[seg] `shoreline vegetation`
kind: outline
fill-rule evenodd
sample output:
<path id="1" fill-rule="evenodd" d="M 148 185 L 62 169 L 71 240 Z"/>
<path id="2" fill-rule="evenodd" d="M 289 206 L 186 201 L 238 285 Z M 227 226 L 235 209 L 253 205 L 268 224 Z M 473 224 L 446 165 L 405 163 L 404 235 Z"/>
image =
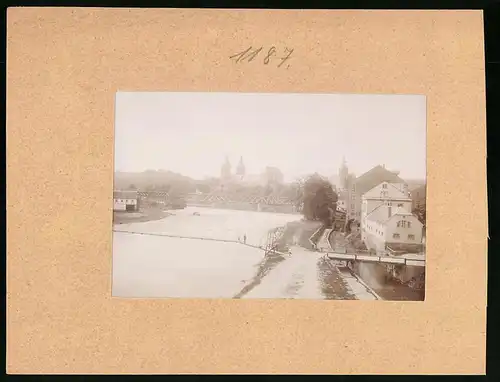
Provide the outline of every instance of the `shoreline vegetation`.
<path id="1" fill-rule="evenodd" d="M 138 223 L 159 220 L 175 214 L 174 210 L 165 210 L 158 208 L 146 208 L 139 211 L 132 212 L 118 211 L 113 211 L 113 225 L 117 225 L 133 223 Z"/>

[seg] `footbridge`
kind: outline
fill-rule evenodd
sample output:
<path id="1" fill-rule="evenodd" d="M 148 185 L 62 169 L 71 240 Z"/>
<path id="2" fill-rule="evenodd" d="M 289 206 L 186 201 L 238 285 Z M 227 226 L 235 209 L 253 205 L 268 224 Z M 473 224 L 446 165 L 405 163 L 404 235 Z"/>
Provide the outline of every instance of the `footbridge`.
<path id="1" fill-rule="evenodd" d="M 345 242 L 341 242 L 336 245 L 336 248 L 332 248 L 330 237 L 333 233 L 333 229 L 326 229 L 318 241 L 317 247 L 320 252 L 327 252 L 325 256 L 332 260 L 375 263 L 379 263 L 403 265 L 410 266 L 425 267 L 425 255 L 421 254 L 416 254 L 410 253 L 398 255 L 380 254 L 373 255 L 368 252 L 363 252 L 359 251 L 354 253 L 348 253 Z"/>

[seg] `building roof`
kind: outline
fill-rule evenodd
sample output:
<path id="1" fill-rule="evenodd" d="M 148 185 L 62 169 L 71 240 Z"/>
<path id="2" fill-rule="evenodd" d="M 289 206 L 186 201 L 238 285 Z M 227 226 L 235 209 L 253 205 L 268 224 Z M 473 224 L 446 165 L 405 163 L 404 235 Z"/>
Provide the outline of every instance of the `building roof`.
<path id="1" fill-rule="evenodd" d="M 389 199 L 406 200 L 411 201 L 411 198 L 403 191 L 399 188 L 393 183 L 386 182 L 384 181 L 379 184 L 368 191 L 362 195 L 363 198 L 370 199 L 378 199 L 391 200 Z M 381 191 L 386 191 L 388 192 L 387 196 L 383 197 L 381 195 Z M 387 184 L 390 186 L 385 189 L 381 188 L 383 184 Z"/>
<path id="2" fill-rule="evenodd" d="M 361 175 L 355 179 L 356 191 L 362 194 L 365 193 L 384 181 L 390 183 L 405 183 L 405 181 L 398 176 L 395 172 L 391 172 L 381 165 L 378 165 Z"/>
<path id="3" fill-rule="evenodd" d="M 116 199 L 137 199 L 138 196 L 137 191 L 129 190 L 125 190 L 127 191 L 114 191 L 113 194 L 113 198 Z"/>
<path id="4" fill-rule="evenodd" d="M 403 208 L 396 208 L 389 218 L 388 211 L 389 207 L 385 204 L 381 204 L 381 205 L 375 208 L 372 212 L 367 215 L 367 219 L 376 222 L 383 224 L 387 223 L 388 221 L 392 219 L 396 216 L 412 216 L 414 215 Z"/>
<path id="5" fill-rule="evenodd" d="M 389 216 L 388 215 L 388 210 L 386 205 L 385 204 L 381 204 L 373 210 L 367 215 L 367 219 L 375 222 L 382 223 L 388 220 Z"/>
<path id="6" fill-rule="evenodd" d="M 410 212 L 403 208 L 397 208 L 397 210 L 391 215 L 393 216 L 397 216 L 395 215 L 402 216 L 412 216 L 414 215 Z"/>

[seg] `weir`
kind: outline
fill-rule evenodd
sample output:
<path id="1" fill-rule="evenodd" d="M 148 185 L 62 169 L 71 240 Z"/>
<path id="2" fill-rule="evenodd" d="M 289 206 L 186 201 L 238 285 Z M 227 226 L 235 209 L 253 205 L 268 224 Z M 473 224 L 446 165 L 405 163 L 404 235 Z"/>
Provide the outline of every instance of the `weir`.
<path id="1" fill-rule="evenodd" d="M 264 246 L 260 246 L 254 245 L 237 240 L 221 239 L 205 237 L 187 236 L 176 235 L 164 233 L 148 233 L 132 231 L 122 230 L 113 230 L 113 232 L 132 234 L 137 235 L 156 236 L 174 238 L 195 240 L 199 240 L 221 242 L 232 243 L 244 245 L 253 248 L 265 251 L 265 254 L 273 253 L 274 254 L 286 255 L 286 254 L 276 250 L 273 244 L 269 242 Z M 274 230 L 272 230 L 273 234 L 276 230 L 281 234 L 281 228 Z"/>

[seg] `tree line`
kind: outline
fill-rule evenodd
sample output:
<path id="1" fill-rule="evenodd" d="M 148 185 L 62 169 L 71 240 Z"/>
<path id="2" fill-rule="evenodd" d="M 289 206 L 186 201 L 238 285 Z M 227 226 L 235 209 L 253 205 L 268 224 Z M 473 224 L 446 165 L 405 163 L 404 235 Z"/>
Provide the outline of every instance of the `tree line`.
<path id="1" fill-rule="evenodd" d="M 251 185 L 235 184 L 221 185 L 219 179 L 213 178 L 200 181 L 171 172 L 156 172 L 150 171 L 135 179 L 129 178 L 127 189 L 131 190 L 158 191 L 167 192 L 173 197 L 181 199 L 187 194 L 197 192 L 207 193 L 216 192 L 223 192 L 229 194 L 243 193 L 254 196 L 267 196 L 275 194 L 292 200 L 305 219 L 323 222 L 327 226 L 331 226 L 334 220 L 338 197 L 333 186 L 328 180 L 316 173 L 297 180 L 290 184 L 284 184 L 280 182 L 270 182 L 265 185 Z M 119 179 L 119 186 L 124 184 L 125 179 Z"/>
<path id="2" fill-rule="evenodd" d="M 306 220 L 321 221 L 326 227 L 331 227 L 335 219 L 335 214 L 338 200 L 338 196 L 334 189 L 333 185 L 326 179 L 316 173 L 298 181 L 295 185 L 297 206 Z"/>

